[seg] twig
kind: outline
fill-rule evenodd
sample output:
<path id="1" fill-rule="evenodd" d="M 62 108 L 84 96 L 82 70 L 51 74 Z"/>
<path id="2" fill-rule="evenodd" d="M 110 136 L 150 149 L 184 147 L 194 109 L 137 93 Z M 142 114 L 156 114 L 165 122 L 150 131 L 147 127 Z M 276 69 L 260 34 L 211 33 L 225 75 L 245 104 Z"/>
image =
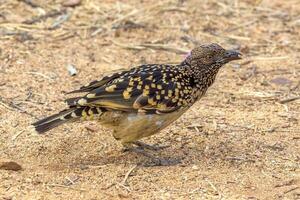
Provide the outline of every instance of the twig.
<path id="1" fill-rule="evenodd" d="M 251 57 L 250 60 L 267 61 L 280 60 L 290 59 L 289 58 L 291 57 L 287 56 L 275 56 L 273 57 Z"/>
<path id="2" fill-rule="evenodd" d="M 146 49 L 146 48 L 141 46 L 135 45 L 130 45 L 122 43 L 116 42 L 115 40 L 111 40 L 112 42 L 113 43 L 118 46 L 128 49 L 141 50 Z"/>
<path id="3" fill-rule="evenodd" d="M 129 170 L 126 174 L 122 182 L 122 185 L 127 185 L 127 180 L 131 173 L 136 169 L 138 165 L 134 165 L 133 167 L 129 169 Z"/>
<path id="4" fill-rule="evenodd" d="M 295 96 L 297 97 L 292 97 L 280 100 L 279 102 L 283 104 L 286 103 L 287 103 L 300 99 L 300 96 Z"/>
<path id="5" fill-rule="evenodd" d="M 194 189 L 187 193 L 188 194 L 192 194 L 198 191 L 201 191 L 201 187 L 198 187 Z"/>
<path id="6" fill-rule="evenodd" d="M 224 35 L 220 33 L 213 33 L 203 32 L 203 30 L 201 29 L 195 29 L 199 31 L 198 34 L 206 37 L 212 37 L 227 38 L 237 40 L 245 41 L 249 41 L 252 39 L 249 37 L 242 36 L 232 35 Z"/>
<path id="7" fill-rule="evenodd" d="M 113 183 L 105 187 L 99 188 L 102 190 L 107 190 L 112 187 L 116 185 L 116 183 Z"/>
<path id="8" fill-rule="evenodd" d="M 292 91 L 293 91 L 297 89 L 300 85 L 300 81 L 298 81 L 298 82 L 294 87 L 289 90 Z"/>
<path id="9" fill-rule="evenodd" d="M 232 35 L 228 35 L 224 37 L 226 37 L 232 39 L 246 41 L 250 41 L 251 39 L 252 38 L 242 36 Z"/>
<path id="10" fill-rule="evenodd" d="M 68 20 L 70 16 L 69 13 L 65 13 L 57 17 L 56 21 L 48 28 L 51 30 L 58 28 L 61 24 Z"/>
<path id="11" fill-rule="evenodd" d="M 143 8 L 144 9 L 135 9 L 124 15 L 116 19 L 112 22 L 104 26 L 97 28 L 92 34 L 91 32 L 91 36 L 94 36 L 99 33 L 106 29 L 107 30 L 113 29 L 113 27 L 118 27 L 120 23 L 121 23 L 125 20 L 129 19 L 129 18 L 137 15 L 141 13 L 143 13 L 142 17 L 148 11 L 154 10 L 159 7 L 163 7 L 165 3 L 166 4 L 170 2 L 169 1 L 163 2 L 163 3 L 159 1 L 160 2 L 152 6 Z M 136 23 L 140 23 L 139 22 L 135 20 Z"/>
<path id="12" fill-rule="evenodd" d="M 68 182 L 66 185 L 71 186 L 69 185 L 74 185 L 75 183 L 79 178 L 80 177 L 76 177 L 73 181 L 71 178 L 67 177 L 66 178 Z"/>
<path id="13" fill-rule="evenodd" d="M 240 157 L 231 157 L 229 156 L 225 159 L 239 161 L 252 162 L 253 162 L 254 164 L 255 160 L 242 158 Z"/>
<path id="14" fill-rule="evenodd" d="M 120 186 L 127 190 L 129 192 L 132 190 L 126 185 L 128 185 L 127 180 L 131 173 L 136 169 L 138 165 L 137 164 L 135 165 L 131 168 L 129 170 L 125 175 L 125 176 L 122 182 L 118 182 L 117 181 L 116 186 Z"/>
<path id="15" fill-rule="evenodd" d="M 247 65 L 251 63 L 253 61 L 251 60 L 247 60 L 244 62 L 240 63 L 240 66 Z"/>
<path id="16" fill-rule="evenodd" d="M 206 180 L 208 184 L 212 187 L 215 192 L 217 192 L 218 196 L 220 196 L 222 198 L 223 195 L 221 193 L 210 180 L 206 178 L 205 180 Z"/>
<path id="17" fill-rule="evenodd" d="M 188 14 L 189 14 L 188 10 L 183 8 L 177 7 L 166 7 L 168 8 L 164 8 L 159 11 L 160 12 L 166 12 L 173 11 L 182 12 Z"/>
<path id="18" fill-rule="evenodd" d="M 232 28 L 229 28 L 225 31 L 230 32 L 235 31 L 235 30 L 246 27 L 255 23 L 259 20 L 256 19 L 255 20 L 248 22 L 245 23 Z"/>
<path id="19" fill-rule="evenodd" d="M 117 26 L 111 28 L 118 29 L 124 29 L 126 30 L 131 29 L 146 28 L 146 26 L 141 24 L 138 24 L 132 21 L 128 20 L 127 20 L 123 23 L 125 24 L 120 25 L 122 24 L 118 24 Z"/>
<path id="20" fill-rule="evenodd" d="M 85 189 L 81 189 L 73 188 L 72 187 L 59 184 L 46 184 L 46 186 L 54 187 L 58 187 L 65 188 L 78 191 L 82 191 L 85 192 L 86 190 Z"/>
<path id="21" fill-rule="evenodd" d="M 36 118 L 34 119 L 39 119 L 39 118 L 31 113 L 30 113 L 27 111 L 18 106 L 13 104 L 14 107 L 22 113 L 24 113 L 30 116 Z"/>
<path id="22" fill-rule="evenodd" d="M 286 194 L 300 188 L 299 186 L 295 186 L 297 187 L 294 187 L 284 192 L 284 194 Z"/>
<path id="23" fill-rule="evenodd" d="M 160 7 L 160 8 L 164 6 L 164 4 L 170 3 L 168 1 L 166 2 L 157 1 L 160 2 L 149 7 L 146 7 L 142 9 L 138 9 L 137 11 L 137 9 L 133 10 L 127 14 L 115 20 L 111 23 L 111 26 L 115 26 L 116 24 L 120 23 L 125 20 L 132 16 L 137 15 L 141 13 L 144 13 L 148 11 L 155 10 Z"/>
<path id="24" fill-rule="evenodd" d="M 6 31 L 7 30 L 3 31 L 0 34 L 0 35 L 9 36 L 16 36 L 17 39 L 21 41 L 32 40 L 34 39 L 33 36 L 28 33 L 29 32 L 23 31 L 10 31 L 8 30 Z"/>
<path id="25" fill-rule="evenodd" d="M 132 190 L 128 187 L 120 183 L 117 183 L 116 186 L 120 186 L 127 190 L 129 192 Z"/>
<path id="26" fill-rule="evenodd" d="M 148 48 L 156 50 L 162 50 L 176 53 L 181 54 L 185 54 L 189 52 L 189 50 L 184 49 L 172 46 L 161 44 L 143 44 L 131 45 L 117 42 L 114 40 L 110 40 L 116 45 L 127 49 L 142 50 Z"/>
<path id="27" fill-rule="evenodd" d="M 115 25 L 123 21 L 136 14 L 140 12 L 141 12 L 141 10 L 134 10 L 129 13 L 115 20 L 111 23 L 111 26 L 117 26 Z M 142 9 L 143 12 L 144 9 Z"/>
<path id="28" fill-rule="evenodd" d="M 214 184 L 211 183 L 211 180 L 210 182 L 207 178 L 206 180 L 213 189 L 218 193 L 219 193 L 217 189 L 214 185 Z"/>
<path id="29" fill-rule="evenodd" d="M 288 181 L 283 183 L 278 184 L 274 186 L 275 188 L 278 187 L 289 186 L 295 183 L 295 181 L 296 180 L 292 179 Z"/>
<path id="30" fill-rule="evenodd" d="M 34 8 L 41 7 L 36 3 L 35 3 L 31 0 L 18 0 L 21 1 L 30 6 Z"/>
<path id="31" fill-rule="evenodd" d="M 32 24 L 40 22 L 46 20 L 48 18 L 55 17 L 59 15 L 62 15 L 66 13 L 66 10 L 64 9 L 60 10 L 52 10 L 47 13 L 44 15 L 43 15 L 36 17 L 31 18 L 33 19 L 23 21 L 24 24 Z"/>
<path id="32" fill-rule="evenodd" d="M 38 117 L 31 113 L 30 113 L 27 111 L 23 109 L 19 106 L 17 105 L 13 102 L 11 102 L 11 106 L 16 109 L 22 113 L 24 113 L 36 119 L 40 119 Z"/>
<path id="33" fill-rule="evenodd" d="M 62 33 L 58 35 L 55 35 L 54 38 L 55 41 L 62 40 L 66 40 L 76 36 L 76 33 L 66 32 Z"/>
<path id="34" fill-rule="evenodd" d="M 163 50 L 176 53 L 181 54 L 185 54 L 189 52 L 189 50 L 184 49 L 176 47 L 160 44 L 140 44 L 140 46 L 149 48 L 157 50 Z"/>
<path id="35" fill-rule="evenodd" d="M 51 81 L 53 81 L 53 78 L 50 77 L 42 73 L 38 72 L 26 72 L 24 73 L 30 74 L 37 75 L 47 79 Z"/>
<path id="36" fill-rule="evenodd" d="M 233 11 L 234 9 L 230 7 L 230 6 L 225 4 L 218 1 L 217 0 L 216 4 L 221 7 L 225 10 L 228 10 Z"/>
<path id="37" fill-rule="evenodd" d="M 190 42 L 197 45 L 201 44 L 201 42 L 200 41 L 196 39 L 191 36 L 187 35 L 183 36 L 182 35 L 181 39 L 187 42 Z"/>
<path id="38" fill-rule="evenodd" d="M 13 140 L 17 139 L 17 137 L 18 137 L 25 131 L 23 130 L 20 131 L 12 137 L 12 141 L 15 141 Z"/>
<path id="39" fill-rule="evenodd" d="M 14 111 L 14 108 L 9 105 L 5 103 L 0 99 L 0 105 L 1 105 L 6 108 L 12 111 Z"/>

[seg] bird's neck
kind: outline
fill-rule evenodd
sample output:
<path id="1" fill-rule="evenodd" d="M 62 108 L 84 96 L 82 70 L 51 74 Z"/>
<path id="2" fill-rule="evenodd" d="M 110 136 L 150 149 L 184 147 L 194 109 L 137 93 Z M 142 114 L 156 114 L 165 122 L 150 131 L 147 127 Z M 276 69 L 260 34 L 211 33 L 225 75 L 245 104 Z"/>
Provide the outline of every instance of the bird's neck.
<path id="1" fill-rule="evenodd" d="M 220 66 L 208 66 L 210 67 L 202 66 L 197 66 L 199 65 L 194 66 L 192 65 L 192 61 L 190 57 L 187 57 L 181 64 L 185 66 L 189 66 L 187 68 L 189 72 L 189 73 L 193 78 L 195 82 L 195 86 L 200 89 L 205 89 L 205 90 L 213 84 L 215 80 L 217 74 L 220 68 Z"/>
<path id="2" fill-rule="evenodd" d="M 193 76 L 195 84 L 195 88 L 196 87 L 201 90 L 207 90 L 214 82 L 217 74 L 219 70 L 219 68 L 218 67 L 214 68 L 205 68 L 201 67 L 200 69 L 191 69 L 191 75 Z"/>

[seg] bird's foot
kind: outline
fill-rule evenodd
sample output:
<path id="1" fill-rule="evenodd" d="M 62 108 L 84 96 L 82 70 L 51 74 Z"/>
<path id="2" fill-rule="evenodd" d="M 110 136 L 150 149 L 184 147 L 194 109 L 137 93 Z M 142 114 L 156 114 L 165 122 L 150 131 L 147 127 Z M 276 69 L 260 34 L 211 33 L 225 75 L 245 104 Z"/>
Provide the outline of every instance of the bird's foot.
<path id="1" fill-rule="evenodd" d="M 157 158 L 146 151 L 142 148 L 138 147 L 134 147 L 130 148 L 127 147 L 123 149 L 123 152 L 132 152 L 143 155 L 144 156 L 152 159 L 156 159 Z"/>
<path id="2" fill-rule="evenodd" d="M 138 146 L 139 147 L 134 147 L 126 145 L 123 149 L 123 152 L 133 152 L 137 154 L 142 155 L 152 160 L 151 164 L 147 164 L 147 165 L 156 166 L 164 166 L 169 165 L 169 161 L 165 159 L 161 159 L 156 157 L 150 153 L 145 150 L 145 148 Z M 153 146 L 148 145 L 151 147 Z"/>
<path id="3" fill-rule="evenodd" d="M 151 162 L 147 164 L 144 163 L 145 166 L 165 166 L 169 165 L 169 161 L 165 159 L 158 158 L 153 155 L 150 153 L 149 153 L 143 149 L 139 147 L 135 148 L 133 148 L 126 150 L 129 151 L 134 152 L 138 154 L 142 155 L 147 158 L 151 159 Z"/>
<path id="4" fill-rule="evenodd" d="M 133 141 L 133 144 L 143 149 L 147 149 L 149 150 L 156 151 L 164 149 L 170 146 L 164 146 L 150 145 L 139 141 L 135 141 L 134 143 Z"/>

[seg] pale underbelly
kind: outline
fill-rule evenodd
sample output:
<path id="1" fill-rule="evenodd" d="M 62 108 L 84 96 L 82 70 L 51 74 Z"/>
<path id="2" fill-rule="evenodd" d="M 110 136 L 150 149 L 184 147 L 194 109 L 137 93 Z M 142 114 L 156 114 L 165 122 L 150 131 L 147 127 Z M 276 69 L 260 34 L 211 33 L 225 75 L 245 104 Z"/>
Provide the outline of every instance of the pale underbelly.
<path id="1" fill-rule="evenodd" d="M 110 111 L 103 114 L 100 118 L 100 123 L 105 126 L 113 130 L 113 135 L 116 139 L 121 141 L 123 144 L 132 142 L 159 132 L 161 130 L 180 117 L 187 109 L 184 109 L 179 111 L 175 112 L 157 115 L 158 114 L 152 115 L 147 115 L 139 113 L 110 112 Z"/>

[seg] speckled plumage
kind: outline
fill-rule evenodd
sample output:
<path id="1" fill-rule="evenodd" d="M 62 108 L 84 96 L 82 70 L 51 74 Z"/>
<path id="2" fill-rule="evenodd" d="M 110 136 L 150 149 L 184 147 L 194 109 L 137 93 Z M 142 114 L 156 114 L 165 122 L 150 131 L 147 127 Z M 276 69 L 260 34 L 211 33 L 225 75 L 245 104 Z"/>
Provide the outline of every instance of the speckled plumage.
<path id="1" fill-rule="evenodd" d="M 143 65 L 107 76 L 98 81 L 94 81 L 87 85 L 70 93 L 79 93 L 86 92 L 84 96 L 72 98 L 66 100 L 69 108 L 57 114 L 39 121 L 33 124 L 38 132 L 42 133 L 51 129 L 67 121 L 73 121 L 77 119 L 90 120 L 96 119 L 105 126 L 109 127 L 113 130 L 113 134 L 115 138 L 121 141 L 124 145 L 138 140 L 143 137 L 149 136 L 164 128 L 174 121 L 179 117 L 199 99 L 203 96 L 209 87 L 214 81 L 219 68 L 223 65 L 232 60 L 240 59 L 238 52 L 232 51 L 227 51 L 217 44 L 212 44 L 208 45 L 202 45 L 193 49 L 190 55 L 181 63 L 177 65 L 157 64 L 151 64 Z"/>

